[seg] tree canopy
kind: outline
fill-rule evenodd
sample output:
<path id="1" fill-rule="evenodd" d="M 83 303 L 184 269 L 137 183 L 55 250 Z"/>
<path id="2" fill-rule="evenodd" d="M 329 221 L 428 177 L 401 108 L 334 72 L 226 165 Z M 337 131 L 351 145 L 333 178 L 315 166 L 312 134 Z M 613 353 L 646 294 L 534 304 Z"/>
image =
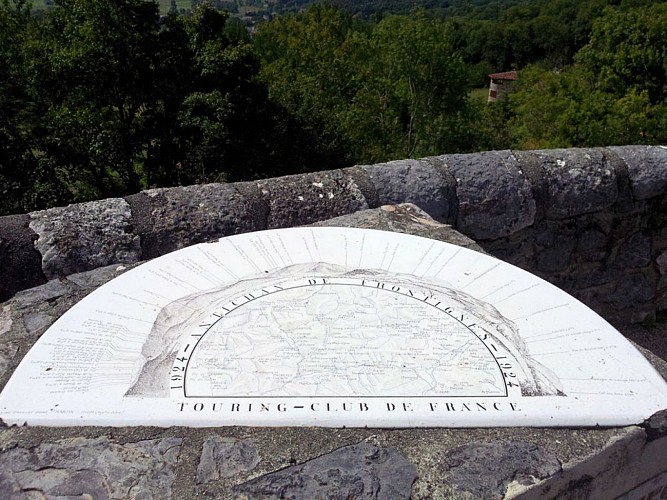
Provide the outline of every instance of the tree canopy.
<path id="1" fill-rule="evenodd" d="M 237 181 L 403 158 L 489 149 L 594 146 L 629 143 L 667 144 L 667 2 L 645 0 L 432 0 L 419 3 L 422 9 L 397 16 L 405 2 L 376 0 L 353 4 L 339 0 L 340 6 L 312 5 L 301 12 L 265 20 L 251 36 L 240 21 L 202 1 L 188 14 L 159 15 L 157 3 L 141 0 L 54 0 L 54 7 L 36 17 L 25 0 L 0 0 L 0 185 L 0 214 L 16 213 L 95 198 L 126 195 L 150 187 L 222 181 Z M 519 69 L 519 80 L 507 98 L 488 106 L 482 97 L 489 72 Z M 281 6 L 300 10 L 307 0 Z M 361 8 L 383 4 L 374 10 L 356 15 Z"/>

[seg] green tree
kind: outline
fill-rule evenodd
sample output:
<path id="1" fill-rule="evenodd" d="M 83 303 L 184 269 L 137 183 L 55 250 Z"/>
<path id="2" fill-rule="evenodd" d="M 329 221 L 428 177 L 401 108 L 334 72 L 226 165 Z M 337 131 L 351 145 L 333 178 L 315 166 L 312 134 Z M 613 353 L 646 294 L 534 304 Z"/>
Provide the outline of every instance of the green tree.
<path id="1" fill-rule="evenodd" d="M 75 199 L 110 196 L 141 189 L 141 163 L 144 152 L 143 119 L 156 104 L 158 88 L 155 76 L 157 35 L 159 30 L 157 4 L 140 0 L 58 0 L 56 8 L 49 12 L 39 31 L 39 38 L 31 45 L 30 84 L 44 116 L 44 127 L 40 134 L 41 165 L 54 169 L 55 177 L 69 187 Z"/>
<path id="2" fill-rule="evenodd" d="M 452 47 L 449 28 L 444 22 L 421 15 L 410 17 L 389 16 L 375 26 L 359 23 L 334 7 L 314 6 L 300 16 L 281 18 L 262 26 L 256 37 L 256 47 L 263 60 L 260 75 L 269 88 L 271 97 L 295 115 L 317 135 L 319 144 L 329 150 L 348 150 L 350 161 L 367 162 L 472 149 L 467 85 L 468 77 L 467 69 Z"/>
<path id="3" fill-rule="evenodd" d="M 449 31 L 446 24 L 422 15 L 408 18 L 395 16 L 387 17 L 377 25 L 353 59 L 357 89 L 341 122 L 348 138 L 361 160 L 366 162 L 427 155 L 471 149 L 470 132 L 467 70 L 459 56 L 455 54 L 449 41 Z"/>
<path id="4" fill-rule="evenodd" d="M 519 87 L 516 92 L 509 95 L 503 107 L 512 138 L 510 146 L 526 149 L 569 147 L 585 147 L 626 144 L 656 143 L 666 139 L 664 126 L 660 124 L 663 112 L 661 107 L 652 106 L 647 92 L 630 89 L 619 97 L 600 88 L 593 75 L 580 66 L 574 66 L 559 73 L 532 65 L 521 72 Z"/>
<path id="5" fill-rule="evenodd" d="M 33 153 L 32 134 L 37 118 L 34 104 L 28 91 L 28 84 L 24 46 L 31 37 L 33 22 L 30 16 L 30 5 L 23 0 L 0 0 L 0 118 L 0 195 L 0 214 L 5 214 L 21 212 L 30 207 L 38 195 L 34 186 L 37 167 L 37 159 Z"/>
<path id="6" fill-rule="evenodd" d="M 667 94 L 667 24 L 667 3 L 655 3 L 655 4 L 625 11 L 609 8 L 604 11 L 604 15 L 595 22 L 590 43 L 577 54 L 577 62 L 597 77 L 601 88 L 618 96 L 622 96 L 629 90 L 636 93 L 647 91 L 652 104 L 663 103 Z"/>
<path id="7" fill-rule="evenodd" d="M 254 46 L 262 61 L 260 78 L 268 87 L 271 100 L 285 109 L 299 121 L 310 136 L 314 136 L 318 147 L 327 156 L 341 157 L 344 163 L 349 163 L 353 155 L 340 124 L 340 116 L 344 114 L 358 87 L 358 79 L 353 75 L 349 60 L 356 50 L 357 42 L 354 36 L 363 36 L 350 16 L 331 6 L 314 5 L 301 15 L 280 17 L 261 25 L 254 38 Z M 357 34 L 348 38 L 353 32 Z"/>

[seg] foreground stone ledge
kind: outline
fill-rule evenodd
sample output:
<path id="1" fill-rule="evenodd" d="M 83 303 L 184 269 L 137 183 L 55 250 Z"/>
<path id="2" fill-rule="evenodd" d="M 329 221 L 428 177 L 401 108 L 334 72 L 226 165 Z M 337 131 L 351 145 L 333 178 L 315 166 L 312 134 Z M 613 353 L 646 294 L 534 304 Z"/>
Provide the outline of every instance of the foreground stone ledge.
<path id="1" fill-rule="evenodd" d="M 343 498 L 470 498 L 615 498 L 634 486 L 659 474 L 667 459 L 665 437 L 647 443 L 645 430 L 639 427 L 592 430 L 560 429 L 418 429 L 410 430 L 232 427 L 199 429 L 175 427 L 165 429 L 152 427 L 124 428 L 92 427 L 64 428 L 14 427 L 0 430 L 0 490 L 9 498 L 28 498 L 36 492 L 52 496 L 79 496 L 88 494 L 96 498 L 157 498 L 188 499 L 198 495 L 217 498 Z"/>

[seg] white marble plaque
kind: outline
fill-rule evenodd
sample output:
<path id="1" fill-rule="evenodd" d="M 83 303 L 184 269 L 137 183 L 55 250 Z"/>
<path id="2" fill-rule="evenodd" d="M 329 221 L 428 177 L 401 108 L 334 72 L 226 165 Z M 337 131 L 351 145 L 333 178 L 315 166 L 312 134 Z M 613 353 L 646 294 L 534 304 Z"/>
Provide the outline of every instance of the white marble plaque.
<path id="1" fill-rule="evenodd" d="M 96 290 L 66 313 L 35 344 L 0 395 L 0 416 L 6 424 L 52 425 L 331 426 L 410 427 L 429 426 L 604 426 L 637 424 L 667 405 L 667 384 L 635 348 L 598 315 L 562 291 L 531 274 L 489 256 L 446 243 L 403 234 L 348 228 L 296 228 L 245 234 L 183 249 L 141 265 Z"/>

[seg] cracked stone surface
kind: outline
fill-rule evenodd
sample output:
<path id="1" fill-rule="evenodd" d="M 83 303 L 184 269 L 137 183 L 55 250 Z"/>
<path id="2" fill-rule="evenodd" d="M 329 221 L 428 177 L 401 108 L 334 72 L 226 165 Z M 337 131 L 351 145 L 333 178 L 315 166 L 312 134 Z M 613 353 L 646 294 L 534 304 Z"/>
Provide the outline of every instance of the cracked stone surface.
<path id="1" fill-rule="evenodd" d="M 561 463 L 554 454 L 533 443 L 515 441 L 509 442 L 494 441 L 485 443 L 472 443 L 449 450 L 444 456 L 444 471 L 446 480 L 462 491 L 472 494 L 474 498 L 502 499 L 505 495 L 507 487 L 513 480 L 527 486 L 558 473 L 561 469 Z"/>
<path id="2" fill-rule="evenodd" d="M 55 208 L 31 213 L 30 227 L 39 237 L 35 245 L 42 256 L 42 268 L 47 278 L 52 279 L 117 263 L 133 263 L 141 260 L 141 251 L 139 237 L 132 233 L 130 205 L 124 199 L 107 199 Z"/>
<path id="3" fill-rule="evenodd" d="M 319 222 L 313 223 L 312 226 L 321 227 L 354 227 L 403 233 L 439 240 L 483 253 L 486 253 L 475 241 L 460 233 L 449 225 L 440 223 L 432 219 L 429 215 L 414 204 L 407 203 L 398 205 L 387 205 L 377 209 L 365 210 Z"/>
<path id="4" fill-rule="evenodd" d="M 259 464 L 260 458 L 256 448 L 247 440 L 242 440 L 217 436 L 209 436 L 204 443 L 201 456 L 197 471 L 196 483 L 200 484 L 225 478 L 231 477 L 240 472 L 252 470 Z"/>
<path id="5" fill-rule="evenodd" d="M 253 499 L 274 498 L 297 498 L 358 499 L 362 498 L 396 500 L 409 498 L 412 486 L 417 477 L 416 467 L 392 448 L 382 448 L 369 443 L 360 443 L 344 447 L 302 464 L 286 468 L 251 480 L 236 487 L 234 491 Z"/>
<path id="6" fill-rule="evenodd" d="M 5 499 L 64 498 L 125 499 L 168 498 L 171 494 L 182 439 L 178 438 L 154 439 L 125 444 L 117 444 L 104 437 L 94 439 L 75 438 L 43 443 L 31 449 L 14 448 L 0 454 L 0 491 Z"/>
<path id="7" fill-rule="evenodd" d="M 146 260 L 193 244 L 215 240 L 223 236 L 264 229 L 267 209 L 260 197 L 259 190 L 248 182 L 234 184 L 211 184 L 181 187 L 152 189 L 126 198 L 132 208 L 132 219 L 136 232 L 141 235 L 142 258 Z"/>
<path id="8" fill-rule="evenodd" d="M 506 236 L 534 224 L 536 213 L 536 204 L 531 191 L 531 184 L 521 171 L 514 155 L 509 151 L 496 151 L 471 155 L 445 155 L 438 158 L 447 165 L 455 177 L 457 185 L 456 189 L 459 203 L 457 229 L 475 239 L 490 239 Z"/>
<path id="9" fill-rule="evenodd" d="M 11 318 L 11 309 L 9 305 L 4 305 L 0 310 L 0 335 L 10 331 L 13 322 Z"/>
<path id="10" fill-rule="evenodd" d="M 450 204 L 454 196 L 448 192 L 453 190 L 453 186 L 448 186 L 447 180 L 435 168 L 424 161 L 416 160 L 399 160 L 386 163 L 362 166 L 365 171 L 369 174 L 376 190 L 380 204 L 413 203 L 417 205 L 435 219 L 441 222 L 447 221 L 450 215 Z"/>
<path id="11" fill-rule="evenodd" d="M 256 183 L 269 209 L 267 223 L 267 229 L 290 227 L 307 224 L 370 208 L 363 193 L 350 174 L 340 170 L 304 174 L 259 181 Z"/>
<path id="12" fill-rule="evenodd" d="M 642 200 L 651 198 L 662 194 L 667 186 L 667 147 L 663 146 L 618 146 L 608 148 L 616 153 L 627 165 L 633 193 L 636 199 Z"/>

